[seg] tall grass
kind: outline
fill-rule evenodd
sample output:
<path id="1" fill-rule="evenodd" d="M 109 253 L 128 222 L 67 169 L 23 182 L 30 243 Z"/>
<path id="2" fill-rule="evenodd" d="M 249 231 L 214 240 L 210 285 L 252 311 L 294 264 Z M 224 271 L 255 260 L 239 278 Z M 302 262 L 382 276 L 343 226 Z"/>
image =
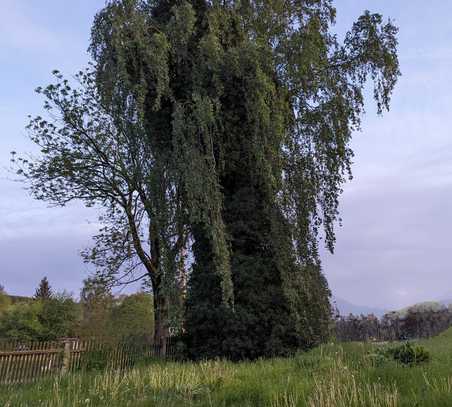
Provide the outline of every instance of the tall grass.
<path id="1" fill-rule="evenodd" d="M 31 385 L 0 388 L 0 406 L 37 406 L 60 407 L 83 406 L 160 406 L 168 407 L 191 406 L 230 406 L 245 407 L 258 406 L 281 407 L 375 407 L 452 406 L 452 330 L 437 337 L 421 343 L 432 352 L 432 361 L 423 365 L 412 367 L 404 367 L 390 360 L 376 364 L 372 357 L 376 345 L 357 343 L 337 345 L 329 344 L 289 359 L 275 359 L 235 364 L 227 361 L 213 361 L 198 363 L 170 363 L 156 362 L 124 372 L 108 371 L 101 373 L 74 374 L 42 381 Z"/>

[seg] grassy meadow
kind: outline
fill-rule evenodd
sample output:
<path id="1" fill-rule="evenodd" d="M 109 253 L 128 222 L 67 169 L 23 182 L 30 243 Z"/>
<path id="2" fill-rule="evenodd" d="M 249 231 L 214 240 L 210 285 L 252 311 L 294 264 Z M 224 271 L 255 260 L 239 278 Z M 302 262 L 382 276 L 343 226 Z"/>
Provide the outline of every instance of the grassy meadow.
<path id="1" fill-rule="evenodd" d="M 193 406 L 218 406 L 323 407 L 404 406 L 408 407 L 423 406 L 429 407 L 452 406 L 452 329 L 436 337 L 418 342 L 431 352 L 431 361 L 412 367 L 402 366 L 391 360 L 377 358 L 376 351 L 378 345 L 361 343 L 327 344 L 307 353 L 301 353 L 292 358 L 284 359 L 261 360 L 253 362 L 233 363 L 222 361 L 213 361 L 198 363 L 155 363 L 133 369 L 125 373 L 113 372 L 76 374 L 50 379 L 32 384 L 0 388 L 0 403 L 1 407 L 26 406 L 68 407 L 73 406 L 160 406 L 164 407 Z"/>

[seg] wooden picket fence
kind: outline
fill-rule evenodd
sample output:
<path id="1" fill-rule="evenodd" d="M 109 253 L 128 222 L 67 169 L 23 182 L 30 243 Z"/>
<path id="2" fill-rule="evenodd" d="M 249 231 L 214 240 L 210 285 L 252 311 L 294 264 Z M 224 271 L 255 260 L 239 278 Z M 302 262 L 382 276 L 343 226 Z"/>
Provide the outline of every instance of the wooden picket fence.
<path id="1" fill-rule="evenodd" d="M 120 343 L 112 344 L 102 340 L 91 339 L 91 340 L 67 339 L 58 341 L 38 342 L 8 341 L 0 341 L 0 385 L 27 383 L 48 376 L 67 373 L 85 369 L 110 369 L 123 370 L 134 366 L 138 361 L 156 357 L 161 357 L 159 348 L 147 343 Z M 170 358 L 174 356 L 174 346 L 168 341 L 165 358 Z"/>

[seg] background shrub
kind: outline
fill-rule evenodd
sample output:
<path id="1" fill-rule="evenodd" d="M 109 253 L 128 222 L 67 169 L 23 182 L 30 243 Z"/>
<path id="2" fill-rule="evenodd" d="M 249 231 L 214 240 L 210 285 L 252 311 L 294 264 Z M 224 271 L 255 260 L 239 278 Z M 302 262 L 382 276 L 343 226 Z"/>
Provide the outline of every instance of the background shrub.
<path id="1" fill-rule="evenodd" d="M 386 350 L 387 355 L 394 360 L 402 364 L 411 366 L 416 365 L 430 361 L 430 353 L 423 347 L 419 345 L 413 345 L 409 342 L 407 342 L 398 346 L 390 348 Z"/>

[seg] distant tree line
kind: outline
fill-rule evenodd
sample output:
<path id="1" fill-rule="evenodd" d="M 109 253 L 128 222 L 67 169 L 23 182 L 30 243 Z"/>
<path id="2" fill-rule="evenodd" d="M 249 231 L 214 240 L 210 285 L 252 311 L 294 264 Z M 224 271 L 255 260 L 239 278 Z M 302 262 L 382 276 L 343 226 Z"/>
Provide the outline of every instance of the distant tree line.
<path id="1" fill-rule="evenodd" d="M 367 341 L 371 340 L 382 341 L 404 340 L 430 337 L 439 334 L 452 326 L 452 307 L 446 307 L 436 303 L 426 303 L 413 306 L 398 312 L 390 312 L 379 318 L 374 315 L 361 315 L 337 316 L 335 324 L 335 337 L 340 341 Z"/>
<path id="2" fill-rule="evenodd" d="M 136 340 L 144 340 L 149 343 L 154 341 L 154 319 L 151 294 L 144 292 L 115 296 L 107 284 L 99 279 L 89 278 L 84 281 L 79 300 L 75 300 L 73 296 L 65 292 L 53 292 L 48 279 L 43 277 L 33 297 L 11 297 L 0 284 L 0 340 L 45 341 L 70 337 L 87 338 L 100 338 L 105 341 Z M 438 303 L 431 302 L 418 304 L 399 311 L 390 312 L 379 318 L 373 314 L 340 316 L 337 312 L 330 334 L 340 341 L 396 341 L 435 336 L 452 326 L 452 306 L 447 307 Z"/>
<path id="3" fill-rule="evenodd" d="M 152 343 L 154 320 L 152 310 L 152 295 L 142 292 L 129 295 L 114 296 L 106 286 L 89 279 L 85 281 L 80 297 L 80 301 L 76 301 L 73 296 L 65 292 L 59 293 L 54 293 L 45 277 L 41 282 L 33 298 L 24 298 L 13 303 L 4 289 L 0 289 L 0 340 L 41 341 L 55 340 L 68 337 L 91 338 L 101 338 L 106 341 L 115 341 L 131 339 L 143 339 Z"/>

